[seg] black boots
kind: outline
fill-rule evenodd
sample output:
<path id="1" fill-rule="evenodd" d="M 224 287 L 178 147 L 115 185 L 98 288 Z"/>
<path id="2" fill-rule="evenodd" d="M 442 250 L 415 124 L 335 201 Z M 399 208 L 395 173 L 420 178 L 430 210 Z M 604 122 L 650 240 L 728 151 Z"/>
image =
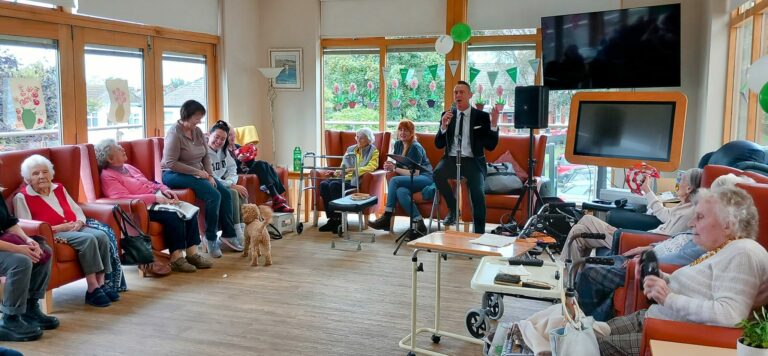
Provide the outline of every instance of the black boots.
<path id="1" fill-rule="evenodd" d="M 392 216 L 392 212 L 384 212 L 384 214 L 379 218 L 374 221 L 370 221 L 368 222 L 368 226 L 374 229 L 379 230 L 384 230 L 388 231 L 390 228 Z"/>
<path id="2" fill-rule="evenodd" d="M 326 224 L 322 226 L 317 229 L 321 232 L 326 232 L 337 233 L 338 229 L 341 225 L 341 221 L 340 217 L 331 217 L 333 218 L 329 218 Z"/>
<path id="3" fill-rule="evenodd" d="M 31 341 L 39 339 L 42 336 L 43 332 L 37 325 L 28 324 L 22 320 L 22 318 L 18 315 L 3 314 L 2 319 L 0 322 L 0 341 Z"/>
<path id="4" fill-rule="evenodd" d="M 25 313 L 21 315 L 21 319 L 26 323 L 35 326 L 39 326 L 43 330 L 49 330 L 56 329 L 59 325 L 59 321 L 56 317 L 45 315 L 41 310 L 37 299 L 28 299 Z"/>

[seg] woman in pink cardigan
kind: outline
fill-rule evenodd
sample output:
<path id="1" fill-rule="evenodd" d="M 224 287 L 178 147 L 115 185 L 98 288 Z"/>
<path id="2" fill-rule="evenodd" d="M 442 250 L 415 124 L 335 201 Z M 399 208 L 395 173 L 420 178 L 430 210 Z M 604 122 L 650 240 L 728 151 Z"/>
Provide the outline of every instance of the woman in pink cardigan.
<path id="1" fill-rule="evenodd" d="M 161 204 L 179 204 L 178 196 L 166 186 L 160 183 L 150 181 L 136 168 L 126 163 L 127 157 L 122 147 L 116 144 L 114 140 L 106 139 L 95 146 L 96 158 L 101 171 L 101 184 L 103 193 L 106 197 L 120 199 L 125 198 L 143 200 L 148 207 L 156 203 Z M 212 268 L 212 262 L 198 253 L 197 246 L 201 243 L 196 212 L 193 217 L 187 220 L 182 219 L 176 212 L 168 211 L 148 210 L 150 221 L 158 222 L 163 225 L 164 239 L 166 245 L 171 253 L 171 267 L 174 272 L 194 272 L 198 269 Z M 182 254 L 186 251 L 186 257 Z"/>

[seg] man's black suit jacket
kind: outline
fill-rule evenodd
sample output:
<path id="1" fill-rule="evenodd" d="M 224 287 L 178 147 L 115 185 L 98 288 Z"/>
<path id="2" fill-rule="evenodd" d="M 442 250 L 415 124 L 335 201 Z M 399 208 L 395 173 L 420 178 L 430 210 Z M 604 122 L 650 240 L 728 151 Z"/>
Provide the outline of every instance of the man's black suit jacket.
<path id="1" fill-rule="evenodd" d="M 491 129 L 490 115 L 486 112 L 471 108 L 470 118 L 470 144 L 474 161 L 478 164 L 478 168 L 482 171 L 484 176 L 487 175 L 487 169 L 484 150 L 492 151 L 497 146 L 499 138 L 499 131 Z M 453 116 L 444 134 L 439 128 L 435 139 L 435 144 L 437 148 L 445 149 L 444 157 L 448 155 L 450 147 L 453 143 L 456 126 L 459 119 L 459 114 L 454 109 Z"/>

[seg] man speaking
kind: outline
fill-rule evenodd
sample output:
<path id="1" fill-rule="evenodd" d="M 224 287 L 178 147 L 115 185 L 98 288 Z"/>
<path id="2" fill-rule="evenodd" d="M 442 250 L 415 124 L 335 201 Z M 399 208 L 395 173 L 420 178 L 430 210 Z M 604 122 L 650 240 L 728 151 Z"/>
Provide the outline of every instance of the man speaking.
<path id="1" fill-rule="evenodd" d="M 469 83 L 460 80 L 454 88 L 453 93 L 455 108 L 442 114 L 440 129 L 435 138 L 436 148 L 445 148 L 445 154 L 436 167 L 434 173 L 434 181 L 440 193 L 448 205 L 450 212 L 444 221 L 445 226 L 455 224 L 457 219 L 456 204 L 456 199 L 447 180 L 456 178 L 456 162 L 459 149 L 461 153 L 461 166 L 460 173 L 467 181 L 473 213 L 474 232 L 482 234 L 485 230 L 486 211 L 484 189 L 484 182 L 487 171 L 484 150 L 493 150 L 497 146 L 499 138 L 498 126 L 499 111 L 494 108 L 491 115 L 483 111 L 470 107 L 470 100 L 473 95 Z"/>

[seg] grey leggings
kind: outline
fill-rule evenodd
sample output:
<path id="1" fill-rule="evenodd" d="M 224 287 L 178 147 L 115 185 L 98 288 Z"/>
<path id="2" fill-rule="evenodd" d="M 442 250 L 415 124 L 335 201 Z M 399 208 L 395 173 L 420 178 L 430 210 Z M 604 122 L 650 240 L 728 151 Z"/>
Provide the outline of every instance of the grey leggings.
<path id="1" fill-rule="evenodd" d="M 0 311 L 5 314 L 14 315 L 18 315 L 26 312 L 26 304 L 28 299 L 41 299 L 43 298 L 48 285 L 51 270 L 52 258 L 49 259 L 46 264 L 33 264 L 31 259 L 25 255 L 4 251 L 0 251 L 0 275 L 5 276 L 6 280 L 3 295 L 2 305 L 0 305 Z M 42 240 L 36 239 L 42 249 L 51 250 Z"/>
<path id="2" fill-rule="evenodd" d="M 73 248 L 78 252 L 78 258 L 84 274 L 87 275 L 95 273 L 109 273 L 112 271 L 110 261 L 109 238 L 104 232 L 86 226 L 78 231 L 62 232 L 56 233 L 55 236 L 64 240 Z"/>

